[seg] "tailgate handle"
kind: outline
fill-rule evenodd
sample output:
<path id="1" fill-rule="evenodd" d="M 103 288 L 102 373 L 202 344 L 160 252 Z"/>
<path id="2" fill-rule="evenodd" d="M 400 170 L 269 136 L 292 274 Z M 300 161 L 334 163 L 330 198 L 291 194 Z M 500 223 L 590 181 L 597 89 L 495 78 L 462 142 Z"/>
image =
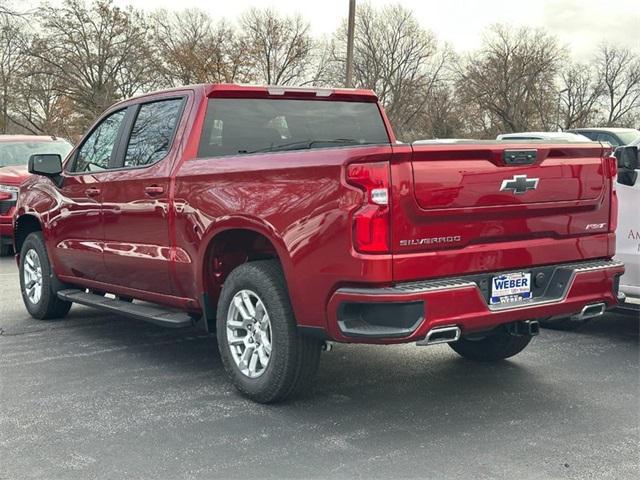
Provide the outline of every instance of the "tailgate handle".
<path id="1" fill-rule="evenodd" d="M 532 164 L 536 161 L 537 157 L 537 149 L 531 149 L 529 150 L 505 150 L 503 153 L 503 159 L 506 165 L 527 165 Z"/>

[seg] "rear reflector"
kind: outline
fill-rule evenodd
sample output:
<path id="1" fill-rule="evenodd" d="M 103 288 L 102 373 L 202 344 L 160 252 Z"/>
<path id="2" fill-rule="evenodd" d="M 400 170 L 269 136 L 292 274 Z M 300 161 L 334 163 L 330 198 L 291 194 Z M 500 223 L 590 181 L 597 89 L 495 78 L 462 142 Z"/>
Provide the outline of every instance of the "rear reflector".
<path id="1" fill-rule="evenodd" d="M 363 206 L 353 214 L 353 241 L 355 250 L 362 253 L 388 253 L 390 249 L 390 222 L 389 195 L 389 166 L 387 162 L 377 162 L 373 163 L 366 163 L 352 164 L 347 167 L 347 182 L 361 189 L 364 193 Z"/>
<path id="2" fill-rule="evenodd" d="M 616 177 L 618 173 L 618 161 L 616 157 L 612 155 L 605 157 L 605 176 L 610 179 L 612 192 L 611 199 L 609 221 L 609 232 L 615 232 L 618 224 L 618 200 L 615 186 L 616 184 Z"/>

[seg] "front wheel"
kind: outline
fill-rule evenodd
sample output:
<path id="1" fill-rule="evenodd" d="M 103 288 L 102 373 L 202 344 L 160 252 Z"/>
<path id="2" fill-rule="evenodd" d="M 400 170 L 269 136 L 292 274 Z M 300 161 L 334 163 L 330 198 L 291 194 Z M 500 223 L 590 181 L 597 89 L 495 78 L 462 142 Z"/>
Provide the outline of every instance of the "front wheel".
<path id="1" fill-rule="evenodd" d="M 246 263 L 233 270 L 225 280 L 218 304 L 217 317 L 217 333 L 218 345 L 224 366 L 236 388 L 248 398 L 261 403 L 272 403 L 305 393 L 310 390 L 319 362 L 321 344 L 317 340 L 300 335 L 297 330 L 296 322 L 290 303 L 283 273 L 278 261 L 268 260 Z"/>
<path id="2" fill-rule="evenodd" d="M 3 243 L 1 239 L 0 240 L 0 257 L 4 257 L 9 256 L 13 254 L 13 248 L 11 244 L 7 243 Z"/>
<path id="3" fill-rule="evenodd" d="M 59 299 L 54 284 L 54 277 L 52 267 L 49 261 L 43 237 L 41 232 L 33 232 L 27 236 L 21 248 L 20 263 L 19 267 L 21 290 L 24 304 L 30 315 L 34 318 L 42 320 L 65 317 L 71 307 L 71 303 Z"/>
<path id="4" fill-rule="evenodd" d="M 511 335 L 503 326 L 499 328 L 483 337 L 462 337 L 457 341 L 448 344 L 452 349 L 461 356 L 474 361 L 488 362 L 497 361 L 511 357 L 521 352 L 530 342 L 532 337 L 527 335 L 519 336 Z"/>

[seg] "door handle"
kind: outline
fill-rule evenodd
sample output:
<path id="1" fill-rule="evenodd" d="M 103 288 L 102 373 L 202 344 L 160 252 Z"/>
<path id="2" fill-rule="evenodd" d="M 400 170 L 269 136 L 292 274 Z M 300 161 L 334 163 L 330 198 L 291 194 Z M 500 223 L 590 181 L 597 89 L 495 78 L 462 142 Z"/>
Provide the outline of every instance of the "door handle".
<path id="1" fill-rule="evenodd" d="M 87 188 L 85 191 L 86 196 L 90 197 L 94 197 L 100 195 L 100 189 L 96 188 Z"/>
<path id="2" fill-rule="evenodd" d="M 155 185 L 150 185 L 152 186 L 148 186 L 144 187 L 144 190 L 147 195 L 152 196 L 160 195 L 160 194 L 164 193 L 164 188 L 163 186 Z"/>

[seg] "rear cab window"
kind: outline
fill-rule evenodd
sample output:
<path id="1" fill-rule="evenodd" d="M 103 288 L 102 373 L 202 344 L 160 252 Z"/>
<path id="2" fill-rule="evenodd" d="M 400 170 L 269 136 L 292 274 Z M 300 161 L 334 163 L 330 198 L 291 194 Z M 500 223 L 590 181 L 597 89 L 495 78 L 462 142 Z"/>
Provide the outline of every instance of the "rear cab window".
<path id="1" fill-rule="evenodd" d="M 166 156 L 170 149 L 179 119 L 183 103 L 183 98 L 176 98 L 145 103 L 141 104 L 137 113 L 128 142 L 123 165 L 126 168 L 142 167 L 154 164 Z"/>
<path id="2" fill-rule="evenodd" d="M 199 158 L 239 155 L 256 153 L 365 145 L 386 144 L 391 143 L 376 102 L 365 102 L 322 100 L 249 99 L 209 98 L 198 153 Z"/>

